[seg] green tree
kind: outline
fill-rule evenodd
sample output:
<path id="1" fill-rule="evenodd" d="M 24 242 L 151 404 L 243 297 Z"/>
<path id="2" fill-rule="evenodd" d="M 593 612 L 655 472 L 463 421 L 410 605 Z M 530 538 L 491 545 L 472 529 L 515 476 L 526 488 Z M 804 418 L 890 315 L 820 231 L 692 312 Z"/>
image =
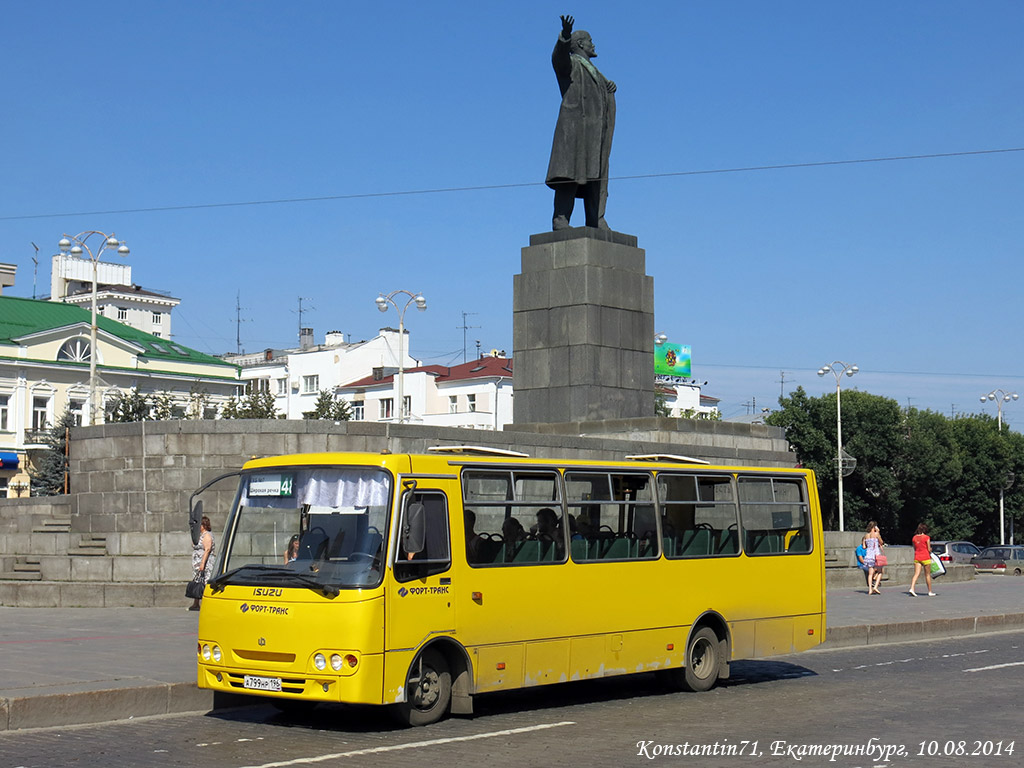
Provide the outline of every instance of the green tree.
<path id="1" fill-rule="evenodd" d="M 351 419 L 351 410 L 347 401 L 335 399 L 332 393 L 327 390 L 321 390 L 313 410 L 302 414 L 305 419 L 347 421 Z"/>
<path id="2" fill-rule="evenodd" d="M 64 495 L 68 470 L 68 459 L 67 438 L 68 430 L 75 425 L 75 420 L 69 409 L 65 409 L 64 413 L 56 423 L 46 429 L 43 441 L 47 448 L 36 455 L 34 466 L 29 472 L 31 480 L 31 496 Z"/>
<path id="3" fill-rule="evenodd" d="M 950 498 L 950 516 L 940 531 L 946 538 L 967 538 L 983 544 L 999 541 L 998 501 L 1000 486 L 1006 482 L 1014 464 L 1011 454 L 1012 442 L 998 432 L 996 420 L 984 414 L 954 419 L 951 423 L 963 469 Z"/>
<path id="4" fill-rule="evenodd" d="M 667 404 L 667 398 L 665 393 L 656 389 L 655 392 L 655 416 L 662 417 L 671 417 L 671 411 Z"/>
<path id="5" fill-rule="evenodd" d="M 904 504 L 900 529 L 904 537 L 909 537 L 918 524 L 923 522 L 928 524 L 933 539 L 947 538 L 952 530 L 952 538 L 960 538 L 958 519 L 961 509 L 955 498 L 955 490 L 963 473 L 962 455 L 949 420 L 937 413 L 908 408 L 903 416 L 903 448 L 897 457 L 894 470 L 901 487 Z"/>
<path id="6" fill-rule="evenodd" d="M 209 394 L 206 390 L 193 385 L 190 391 L 188 402 L 186 409 L 186 418 L 190 420 L 200 420 L 206 418 L 207 410 L 209 408 L 211 399 Z"/>
<path id="7" fill-rule="evenodd" d="M 150 416 L 150 420 L 162 421 L 174 418 L 173 410 L 174 400 L 173 396 L 169 392 L 163 391 L 154 393 L 150 399 L 151 405 Z"/>
<path id="8" fill-rule="evenodd" d="M 250 391 L 238 399 L 231 397 L 221 410 L 221 417 L 227 419 L 268 419 L 283 418 L 276 411 L 275 397 L 267 391 Z"/>
<path id="9" fill-rule="evenodd" d="M 137 387 L 127 392 L 118 392 L 107 401 L 105 412 L 105 421 L 117 423 L 142 421 L 150 418 L 151 405 L 148 397 L 140 393 Z"/>

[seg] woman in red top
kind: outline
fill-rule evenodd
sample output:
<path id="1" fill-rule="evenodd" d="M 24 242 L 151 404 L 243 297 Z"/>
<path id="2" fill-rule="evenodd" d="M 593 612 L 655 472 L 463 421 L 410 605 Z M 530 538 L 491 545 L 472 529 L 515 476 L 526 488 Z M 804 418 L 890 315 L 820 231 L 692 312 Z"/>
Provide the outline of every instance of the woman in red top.
<path id="1" fill-rule="evenodd" d="M 912 540 L 914 550 L 915 570 L 908 593 L 916 598 L 915 586 L 922 570 L 924 570 L 929 597 L 937 594 L 932 590 L 930 537 L 927 535 L 928 527 L 925 523 L 920 523 Z"/>

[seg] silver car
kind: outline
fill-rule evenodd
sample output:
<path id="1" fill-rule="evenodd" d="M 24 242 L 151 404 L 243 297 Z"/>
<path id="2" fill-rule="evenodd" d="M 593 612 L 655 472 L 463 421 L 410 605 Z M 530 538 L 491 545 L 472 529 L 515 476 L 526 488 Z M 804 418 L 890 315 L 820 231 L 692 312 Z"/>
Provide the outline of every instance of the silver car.
<path id="1" fill-rule="evenodd" d="M 996 546 L 985 548 L 979 555 L 971 560 L 978 572 L 1020 575 L 1024 574 L 1024 546 L 1016 545 Z"/>
<path id="2" fill-rule="evenodd" d="M 973 557 L 978 556 L 982 550 L 969 541 L 931 541 L 931 551 L 938 556 L 940 561 L 945 565 L 954 564 L 970 564 Z"/>

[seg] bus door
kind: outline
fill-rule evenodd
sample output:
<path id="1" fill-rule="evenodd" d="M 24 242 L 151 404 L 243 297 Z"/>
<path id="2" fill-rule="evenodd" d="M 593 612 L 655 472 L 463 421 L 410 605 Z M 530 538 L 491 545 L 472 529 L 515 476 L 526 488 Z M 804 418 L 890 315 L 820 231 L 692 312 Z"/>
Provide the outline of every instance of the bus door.
<path id="1" fill-rule="evenodd" d="M 393 567 L 393 576 L 388 595 L 386 643 L 388 652 L 416 649 L 437 635 L 452 635 L 455 629 L 455 614 L 452 597 L 451 540 L 449 524 L 449 499 L 443 481 L 434 481 L 435 488 L 414 488 L 405 492 L 402 497 Z"/>

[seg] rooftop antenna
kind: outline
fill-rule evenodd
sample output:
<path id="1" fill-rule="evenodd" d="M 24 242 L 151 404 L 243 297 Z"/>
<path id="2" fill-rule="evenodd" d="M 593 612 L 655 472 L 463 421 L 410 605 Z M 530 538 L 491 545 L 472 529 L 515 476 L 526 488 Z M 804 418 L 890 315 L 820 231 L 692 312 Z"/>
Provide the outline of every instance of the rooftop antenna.
<path id="1" fill-rule="evenodd" d="M 38 267 L 38 262 L 37 255 L 38 257 L 39 247 L 32 241 L 31 244 L 35 250 L 35 254 L 32 258 L 34 264 L 33 281 L 33 300 L 37 299 L 36 292 L 36 279 Z"/>
<path id="2" fill-rule="evenodd" d="M 481 358 L 481 342 L 479 339 L 475 340 L 476 350 L 477 359 Z"/>
<path id="3" fill-rule="evenodd" d="M 463 363 L 467 363 L 466 356 L 467 338 L 466 331 L 471 328 L 477 329 L 481 326 L 468 326 L 466 322 L 468 315 L 475 315 L 479 313 L 462 311 L 463 325 L 456 328 L 462 328 L 464 337 L 463 350 Z"/>
<path id="4" fill-rule="evenodd" d="M 780 399 L 784 397 L 784 389 L 786 378 L 787 371 L 780 370 Z"/>
<path id="5" fill-rule="evenodd" d="M 313 301 L 310 298 L 298 297 L 298 322 L 299 332 L 298 337 L 300 345 L 302 340 L 303 316 L 304 311 L 311 311 L 316 308 L 312 306 L 305 310 L 303 308 L 303 301 Z"/>
<path id="6" fill-rule="evenodd" d="M 241 318 L 240 293 L 240 289 L 236 294 L 236 354 L 242 354 L 243 351 L 241 346 L 240 335 L 240 331 L 241 323 L 251 321 L 247 318 L 245 319 Z"/>

